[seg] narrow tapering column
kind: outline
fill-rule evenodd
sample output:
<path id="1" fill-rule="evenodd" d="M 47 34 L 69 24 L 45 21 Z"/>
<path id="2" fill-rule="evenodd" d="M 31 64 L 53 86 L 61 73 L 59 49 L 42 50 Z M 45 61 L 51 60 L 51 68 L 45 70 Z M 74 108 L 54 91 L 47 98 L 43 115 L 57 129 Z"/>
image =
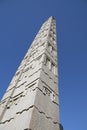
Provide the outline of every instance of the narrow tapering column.
<path id="1" fill-rule="evenodd" d="M 0 130 L 59 130 L 59 104 L 58 83 L 58 74 L 57 57 L 56 36 L 56 22 L 54 18 L 50 17 L 42 26 L 35 38 L 24 58 L 21 63 L 10 84 L 0 103 Z"/>

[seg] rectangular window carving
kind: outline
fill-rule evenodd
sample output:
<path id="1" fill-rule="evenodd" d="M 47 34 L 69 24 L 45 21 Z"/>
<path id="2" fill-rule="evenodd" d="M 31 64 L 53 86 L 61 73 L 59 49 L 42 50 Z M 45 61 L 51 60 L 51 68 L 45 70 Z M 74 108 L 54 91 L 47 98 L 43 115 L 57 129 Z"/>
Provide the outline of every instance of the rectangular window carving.
<path id="1" fill-rule="evenodd" d="M 55 74 L 55 66 L 52 62 L 51 68 L 53 73 Z"/>
<path id="2" fill-rule="evenodd" d="M 53 103 L 55 100 L 56 96 L 54 92 L 46 87 L 47 86 L 43 86 L 43 87 L 42 91 L 44 95 L 49 97 Z"/>
<path id="3" fill-rule="evenodd" d="M 56 66 L 46 55 L 45 57 L 45 61 L 44 61 L 46 66 L 47 66 L 49 70 L 51 70 L 54 75 L 56 75 L 57 71 L 56 73 Z"/>
<path id="4" fill-rule="evenodd" d="M 50 91 L 47 87 L 43 86 L 43 90 L 42 90 L 44 95 L 50 96 L 51 91 Z"/>
<path id="5" fill-rule="evenodd" d="M 26 72 L 30 69 L 29 68 L 30 67 L 25 68 L 24 72 Z"/>
<path id="6" fill-rule="evenodd" d="M 49 59 L 47 57 L 46 61 L 46 65 L 50 70 L 51 66 L 51 63 Z"/>
<path id="7" fill-rule="evenodd" d="M 52 51 L 52 47 L 50 43 L 48 43 L 48 48 L 51 53 Z"/>

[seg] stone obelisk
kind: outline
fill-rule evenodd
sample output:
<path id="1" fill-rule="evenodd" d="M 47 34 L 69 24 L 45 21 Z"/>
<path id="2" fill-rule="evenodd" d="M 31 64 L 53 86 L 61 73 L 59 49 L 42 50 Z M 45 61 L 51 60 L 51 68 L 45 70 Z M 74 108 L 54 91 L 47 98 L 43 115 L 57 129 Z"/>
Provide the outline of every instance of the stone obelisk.
<path id="1" fill-rule="evenodd" d="M 42 26 L 36 36 L 28 51 L 25 56 L 15 74 L 0 103 L 0 130 L 59 130 L 59 103 L 58 98 L 59 100 L 58 91 L 58 73 L 57 68 L 58 70 L 57 61 L 57 57 L 56 36 L 56 22 L 54 18 L 50 17 Z"/>

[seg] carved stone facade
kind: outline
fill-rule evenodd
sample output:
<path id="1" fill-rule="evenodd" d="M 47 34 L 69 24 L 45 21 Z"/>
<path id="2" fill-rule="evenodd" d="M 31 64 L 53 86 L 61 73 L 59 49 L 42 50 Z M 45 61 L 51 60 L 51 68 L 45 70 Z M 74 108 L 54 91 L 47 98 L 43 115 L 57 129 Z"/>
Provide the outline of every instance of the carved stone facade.
<path id="1" fill-rule="evenodd" d="M 59 99 L 58 89 L 58 85 L 57 58 L 56 36 L 56 22 L 54 18 L 50 17 L 42 26 L 40 30 L 36 36 L 27 53 L 21 63 L 10 84 L 7 90 L 0 103 L 0 130 L 59 130 L 59 103 L 58 99 Z"/>

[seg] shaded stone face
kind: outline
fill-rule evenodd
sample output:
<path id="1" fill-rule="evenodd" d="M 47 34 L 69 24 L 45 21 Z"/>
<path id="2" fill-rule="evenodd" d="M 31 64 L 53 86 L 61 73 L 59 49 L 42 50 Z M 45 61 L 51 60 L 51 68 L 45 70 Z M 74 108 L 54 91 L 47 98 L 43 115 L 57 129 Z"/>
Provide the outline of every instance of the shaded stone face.
<path id="1" fill-rule="evenodd" d="M 20 65 L 11 82 L 5 94 L 2 99 L 2 100 L 0 104 L 0 130 L 59 130 L 59 111 L 58 82 L 58 77 L 57 68 L 58 70 L 57 63 L 57 57 L 56 36 L 56 23 L 54 18 L 50 17 L 42 26 L 35 38 L 30 48 L 26 54 Z"/>

